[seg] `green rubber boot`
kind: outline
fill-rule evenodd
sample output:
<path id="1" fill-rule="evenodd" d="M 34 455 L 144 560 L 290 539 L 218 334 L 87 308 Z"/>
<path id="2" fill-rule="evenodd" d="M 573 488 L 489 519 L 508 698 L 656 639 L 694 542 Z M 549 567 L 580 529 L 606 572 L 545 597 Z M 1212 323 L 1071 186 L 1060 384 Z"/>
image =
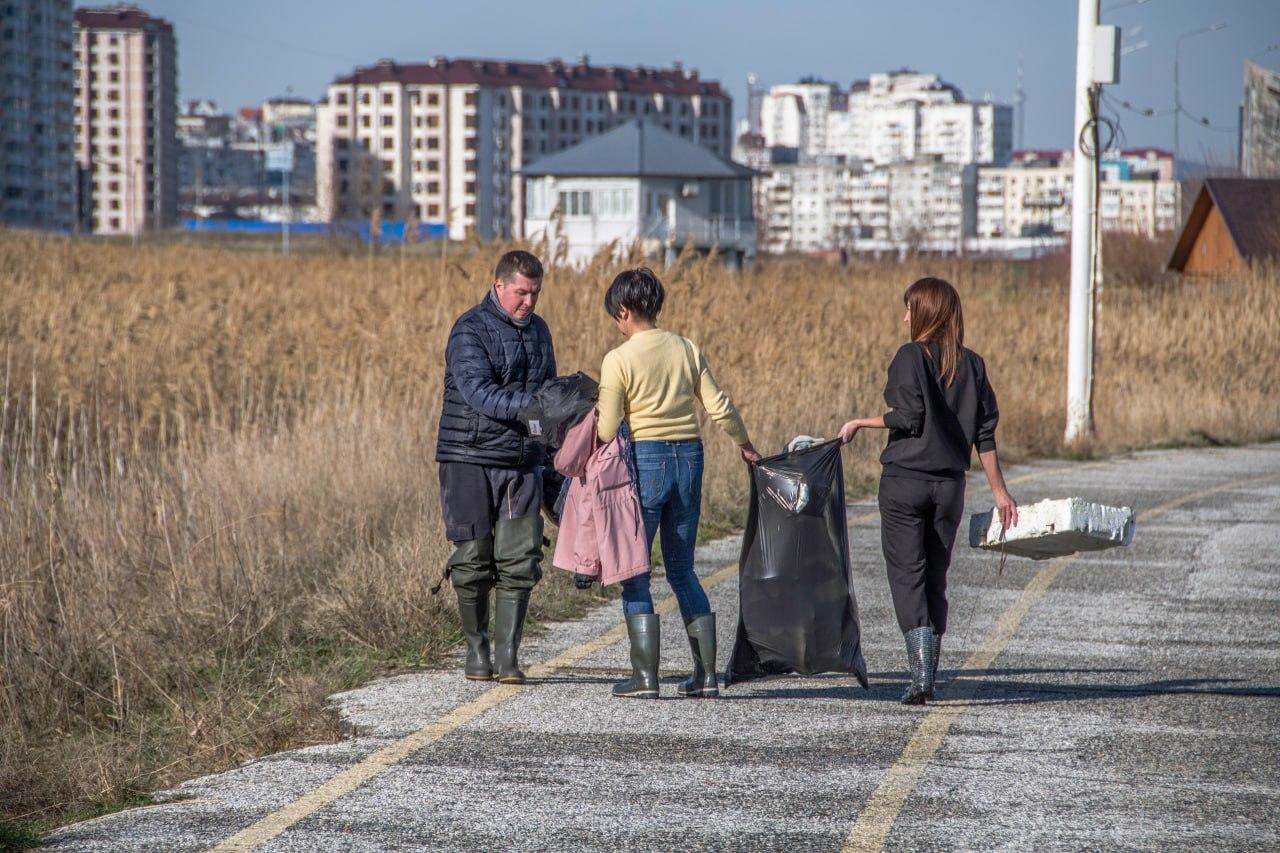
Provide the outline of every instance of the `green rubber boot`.
<path id="1" fill-rule="evenodd" d="M 467 649 L 463 675 L 469 680 L 488 681 L 493 677 L 493 667 L 490 654 L 489 622 L 489 596 L 493 586 L 494 571 L 493 562 L 493 539 L 488 538 L 458 543 L 449 561 L 450 575 L 458 601 L 460 623 Z"/>
<path id="2" fill-rule="evenodd" d="M 504 684 L 525 684 L 526 676 L 519 666 L 518 653 L 530 595 L 528 591 L 499 589 L 495 596 L 495 659 L 498 682 Z"/>
<path id="3" fill-rule="evenodd" d="M 719 695 L 716 667 L 716 622 L 714 613 L 708 613 L 693 619 L 686 623 L 686 628 L 693 659 L 693 671 L 691 677 L 680 684 L 677 690 L 679 696 L 690 698 L 711 698 Z"/>
<path id="4" fill-rule="evenodd" d="M 626 618 L 629 639 L 632 670 L 631 678 L 614 686 L 612 692 L 614 697 L 657 699 L 659 694 L 660 620 L 658 614 L 640 614 Z"/>

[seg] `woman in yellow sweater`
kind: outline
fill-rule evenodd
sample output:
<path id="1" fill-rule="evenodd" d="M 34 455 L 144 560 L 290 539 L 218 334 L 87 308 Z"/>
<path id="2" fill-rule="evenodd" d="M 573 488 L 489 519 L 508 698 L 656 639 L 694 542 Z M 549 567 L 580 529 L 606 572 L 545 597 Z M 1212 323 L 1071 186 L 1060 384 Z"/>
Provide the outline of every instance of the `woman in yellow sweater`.
<path id="1" fill-rule="evenodd" d="M 619 273 L 605 295 L 605 308 L 627 341 L 606 354 L 602 364 L 599 391 L 598 435 L 602 441 L 612 440 L 625 419 L 633 442 L 645 530 L 650 547 L 660 529 L 664 569 L 684 620 L 693 656 L 693 675 L 678 687 L 679 695 L 689 697 L 717 697 L 715 616 L 693 567 L 699 517 L 704 456 L 694 404 L 698 402 L 739 447 L 743 460 L 749 463 L 759 460 L 739 413 L 716 381 L 704 357 L 693 342 L 655 326 L 666 295 L 662 284 L 650 269 L 640 268 Z M 650 573 L 623 582 L 622 600 L 631 644 L 632 677 L 613 688 L 614 696 L 648 698 L 658 697 L 659 624 L 650 593 Z"/>

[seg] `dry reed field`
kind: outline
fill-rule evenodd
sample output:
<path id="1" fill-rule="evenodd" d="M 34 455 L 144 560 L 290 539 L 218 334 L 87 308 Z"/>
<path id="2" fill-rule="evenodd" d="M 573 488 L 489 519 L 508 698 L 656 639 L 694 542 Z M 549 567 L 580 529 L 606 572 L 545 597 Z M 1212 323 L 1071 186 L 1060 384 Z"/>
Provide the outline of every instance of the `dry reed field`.
<path id="1" fill-rule="evenodd" d="M 484 296 L 500 246 L 450 247 L 449 254 L 276 256 L 188 246 L 129 247 L 0 233 L 0 760 L 0 818 L 59 821 L 128 803 L 141 793 L 272 750 L 338 735 L 323 697 L 388 669 L 433 661 L 457 636 L 450 588 L 434 593 L 445 559 L 433 455 L 445 340 L 453 318 Z M 670 293 L 662 324 L 700 342 L 764 453 L 800 433 L 831 435 L 845 418 L 879 413 L 884 366 L 903 339 L 901 290 L 920 274 L 940 274 L 957 284 L 965 300 L 968 343 L 986 357 L 1003 412 L 999 440 L 1008 459 L 1062 455 L 1067 283 L 1060 259 L 1020 264 L 953 260 L 835 266 L 804 260 L 763 260 L 750 272 L 731 274 L 713 259 L 684 257 L 663 276 Z M 1229 281 L 1183 282 L 1140 273 L 1114 277 L 1099 303 L 1096 452 L 1176 442 L 1240 442 L 1280 436 L 1280 273 L 1272 268 Z M 602 293 L 619 266 L 601 259 L 582 270 L 551 267 L 539 308 L 554 332 L 560 370 L 597 372 L 602 354 L 620 340 L 601 308 Z M 727 439 L 710 428 L 704 521 L 708 532 L 727 530 L 742 519 L 746 474 Z M 560 618 L 594 600 L 549 568 L 536 596 L 537 618 Z M 851 488 L 869 489 L 882 436 L 861 435 L 846 452 Z"/>

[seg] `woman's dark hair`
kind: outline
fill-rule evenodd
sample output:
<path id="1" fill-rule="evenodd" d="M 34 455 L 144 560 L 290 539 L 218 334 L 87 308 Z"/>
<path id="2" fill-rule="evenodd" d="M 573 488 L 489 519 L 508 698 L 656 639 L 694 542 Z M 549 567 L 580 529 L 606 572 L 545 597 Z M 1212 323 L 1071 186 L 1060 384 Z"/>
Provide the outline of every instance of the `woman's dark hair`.
<path id="1" fill-rule="evenodd" d="M 948 386 L 954 381 L 961 356 L 964 340 L 963 314 L 959 294 L 949 282 L 937 277 L 927 277 L 918 280 L 909 286 L 904 294 L 903 300 L 910 313 L 910 334 L 913 341 L 924 343 L 937 343 L 940 351 L 939 373 Z"/>
<path id="2" fill-rule="evenodd" d="M 665 291 L 661 282 L 653 271 L 646 266 L 624 271 L 615 277 L 604 297 L 604 306 L 607 313 L 616 320 L 622 308 L 627 308 L 633 315 L 650 322 L 655 321 L 662 309 L 665 298 Z"/>

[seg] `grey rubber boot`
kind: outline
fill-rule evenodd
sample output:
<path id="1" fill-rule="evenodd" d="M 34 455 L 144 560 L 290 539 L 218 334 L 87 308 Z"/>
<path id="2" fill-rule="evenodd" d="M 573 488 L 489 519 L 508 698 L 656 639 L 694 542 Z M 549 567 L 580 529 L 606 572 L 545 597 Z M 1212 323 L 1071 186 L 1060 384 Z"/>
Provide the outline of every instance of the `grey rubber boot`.
<path id="1" fill-rule="evenodd" d="M 905 633 L 911 680 L 910 686 L 902 698 L 902 704 L 924 704 L 933 691 L 934 653 L 933 633 L 930 627 L 926 626 L 913 629 Z"/>
<path id="2" fill-rule="evenodd" d="M 690 698 L 711 698 L 719 695 L 716 667 L 716 621 L 714 612 L 693 619 L 686 623 L 686 628 L 693 659 L 693 671 L 691 677 L 680 684 L 677 689 L 678 695 Z"/>
<path id="3" fill-rule="evenodd" d="M 495 595 L 495 659 L 498 681 L 503 684 L 523 684 L 526 680 L 525 673 L 519 668 L 518 653 L 530 595 L 528 591 L 499 589 Z"/>
<path id="4" fill-rule="evenodd" d="M 494 674 L 490 653 L 489 624 L 489 598 L 493 585 L 493 539 L 481 539 L 458 543 L 449 561 L 450 577 L 457 596 L 461 627 L 467 647 L 464 675 L 469 680 L 490 680 Z"/>
<path id="5" fill-rule="evenodd" d="M 659 695 L 660 620 L 658 614 L 640 614 L 626 618 L 629 639 L 632 676 L 629 680 L 614 685 L 612 692 L 615 697 L 658 699 Z"/>

